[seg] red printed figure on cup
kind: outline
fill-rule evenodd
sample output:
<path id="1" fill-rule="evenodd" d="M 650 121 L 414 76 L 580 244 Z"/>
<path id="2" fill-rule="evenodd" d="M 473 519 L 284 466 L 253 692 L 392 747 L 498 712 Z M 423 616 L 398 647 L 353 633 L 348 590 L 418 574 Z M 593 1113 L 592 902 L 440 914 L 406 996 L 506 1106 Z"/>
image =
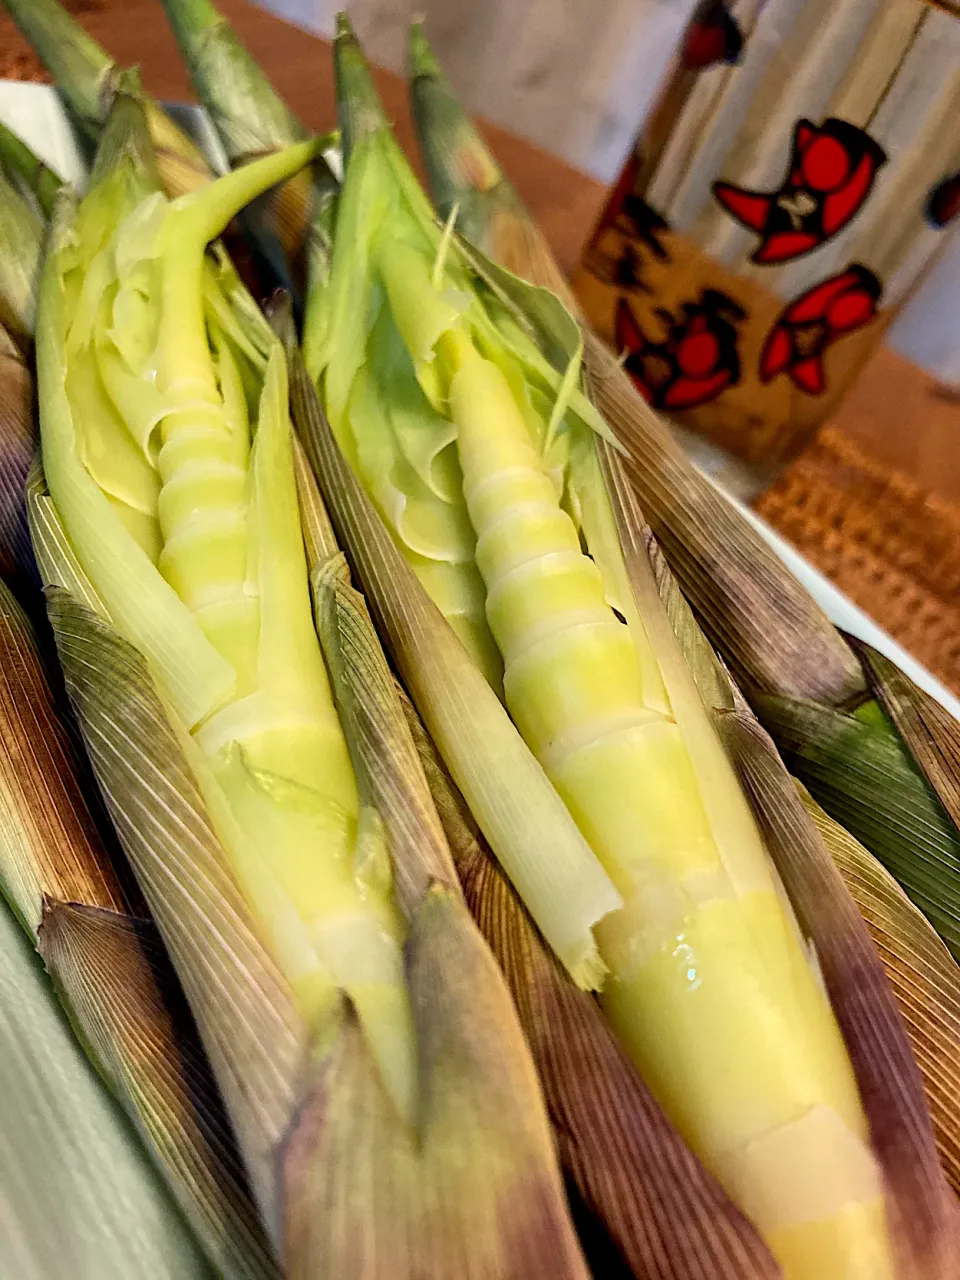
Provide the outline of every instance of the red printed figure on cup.
<path id="1" fill-rule="evenodd" d="M 768 382 L 781 373 L 787 373 L 799 389 L 811 395 L 820 395 L 827 389 L 823 353 L 838 340 L 869 323 L 875 316 L 882 289 L 879 279 L 865 267 L 855 264 L 836 275 L 813 286 L 783 310 L 768 335 L 760 358 L 759 375 L 762 382 Z"/>
<path id="2" fill-rule="evenodd" d="M 618 299 L 615 326 L 617 347 L 623 356 L 623 365 L 646 400 L 656 408 L 678 411 L 695 407 L 711 400 L 740 380 L 737 324 L 745 318 L 745 312 L 733 299 L 717 290 L 708 289 L 702 292 L 698 301 L 683 303 L 679 317 L 659 307 L 656 313 L 668 326 L 666 340 L 656 341 L 646 334 L 624 298 Z"/>
<path id="3" fill-rule="evenodd" d="M 742 54 L 744 41 L 742 31 L 724 0 L 701 0 L 687 29 L 681 48 L 681 63 L 685 68 L 699 70 L 721 63 L 735 64 Z"/>
<path id="4" fill-rule="evenodd" d="M 939 183 L 930 193 L 925 210 L 927 219 L 934 227 L 943 228 L 960 214 L 960 171 Z"/>
<path id="5" fill-rule="evenodd" d="M 866 132 L 844 120 L 829 118 L 819 127 L 804 119 L 796 124 L 792 153 L 787 175 L 779 188 L 772 192 L 752 191 L 720 180 L 712 185 L 716 200 L 732 217 L 760 235 L 760 242 L 751 257 L 758 264 L 781 264 L 811 252 L 842 230 L 858 212 L 871 191 L 878 169 L 886 162 L 886 153 Z"/>

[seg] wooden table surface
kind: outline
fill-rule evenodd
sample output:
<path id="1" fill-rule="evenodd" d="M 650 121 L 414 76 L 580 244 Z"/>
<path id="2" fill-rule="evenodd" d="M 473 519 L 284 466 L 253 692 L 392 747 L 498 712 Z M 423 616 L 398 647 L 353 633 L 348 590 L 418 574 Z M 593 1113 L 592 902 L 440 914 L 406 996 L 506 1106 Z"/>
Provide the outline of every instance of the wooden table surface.
<path id="1" fill-rule="evenodd" d="M 322 132 L 336 127 L 336 114 L 332 62 L 329 43 L 242 0 L 215 0 L 272 80 L 280 93 L 305 124 Z M 571 268 L 599 210 L 605 189 L 600 184 L 497 126 L 483 124 L 482 130 L 506 173 L 535 212 L 565 268 Z M 156 97 L 168 100 L 197 100 L 159 0 L 84 0 L 76 16 L 122 64 L 139 64 L 145 88 Z M 377 84 L 404 146 L 412 156 L 416 151 L 404 82 L 390 72 L 376 72 Z"/>
<path id="2" fill-rule="evenodd" d="M 758 503 L 759 510 L 806 555 L 950 686 L 960 691 L 960 400 L 894 352 L 882 348 L 871 360 L 825 432 Z M 563 267 L 572 268 L 599 212 L 605 191 L 598 183 L 499 127 L 481 123 L 481 128 L 504 169 L 541 224 Z M 242 0 L 216 0 L 295 112 L 311 127 L 325 131 L 335 124 L 332 64 L 328 43 Z M 139 64 L 146 89 L 163 100 L 196 100 L 159 0 L 64 0 L 82 23 L 123 64 Z M 376 79 L 403 146 L 416 155 L 403 81 L 382 71 Z M 37 65 L 5 18 L 0 14 L 0 56 L 9 74 L 37 75 Z"/>
<path id="3" fill-rule="evenodd" d="M 880 462 L 895 467 L 939 496 L 960 503 L 960 404 L 946 397 L 925 373 L 884 348 L 875 355 L 833 421 L 834 425 Z M 572 268 L 598 214 L 605 189 L 594 180 L 499 127 L 481 122 L 481 128 L 501 165 L 539 221 L 564 269 Z M 336 125 L 331 57 L 327 42 L 242 0 L 218 0 L 218 4 L 296 113 L 307 125 L 323 131 Z M 124 64 L 139 64 L 146 89 L 166 100 L 196 100 L 189 78 L 158 0 L 75 0 L 74 7 L 81 22 Z M 404 83 L 390 72 L 377 72 L 378 85 L 404 147 L 416 154 Z"/>

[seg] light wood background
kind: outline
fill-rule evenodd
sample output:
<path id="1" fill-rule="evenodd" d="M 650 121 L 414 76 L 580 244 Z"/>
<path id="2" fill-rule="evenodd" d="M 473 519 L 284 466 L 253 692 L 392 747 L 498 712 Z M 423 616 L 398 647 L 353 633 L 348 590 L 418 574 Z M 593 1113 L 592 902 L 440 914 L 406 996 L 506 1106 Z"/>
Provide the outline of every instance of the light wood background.
<path id="1" fill-rule="evenodd" d="M 404 69 L 407 29 L 413 16 L 424 19 L 427 32 L 463 100 L 473 110 L 523 136 L 605 182 L 614 178 L 644 115 L 654 99 L 696 0 L 257 0 L 281 16 L 330 36 L 338 8 L 346 8 L 371 59 L 399 73 Z"/>

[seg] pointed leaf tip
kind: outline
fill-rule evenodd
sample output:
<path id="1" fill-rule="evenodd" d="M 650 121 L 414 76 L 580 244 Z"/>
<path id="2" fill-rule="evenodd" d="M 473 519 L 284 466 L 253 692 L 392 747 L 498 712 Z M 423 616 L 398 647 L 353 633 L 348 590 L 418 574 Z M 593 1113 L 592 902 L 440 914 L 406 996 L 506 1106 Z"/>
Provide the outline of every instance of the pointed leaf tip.
<path id="1" fill-rule="evenodd" d="M 334 51 L 336 94 L 343 155 L 346 163 L 359 139 L 375 134 L 389 126 L 369 65 L 346 14 L 341 12 L 337 18 Z"/>
<path id="2" fill-rule="evenodd" d="M 315 1085 L 297 1115 L 280 1157 L 285 1194 L 285 1265 L 290 1280 L 307 1280 L 316 1275 L 363 1275 L 372 1280 L 438 1280 L 444 1277 L 549 1276 L 554 1280 L 586 1280 L 587 1273 L 569 1220 L 537 1082 L 502 978 L 457 892 L 438 884 L 426 892 L 410 938 L 407 961 L 421 1052 L 421 1114 L 416 1134 L 401 1121 L 384 1090 L 352 1008 L 346 1001 L 335 1042 L 318 1057 Z"/>
<path id="3" fill-rule="evenodd" d="M 847 639 L 859 657 L 875 696 L 909 749 L 914 763 L 919 767 L 954 825 L 960 828 L 960 723 L 934 698 L 918 686 L 890 660 L 869 645 L 853 637 Z"/>
<path id="4" fill-rule="evenodd" d="M 414 77 L 422 76 L 427 77 L 442 77 L 443 73 L 440 65 L 426 36 L 421 22 L 417 21 L 411 23 L 408 41 L 408 58 L 410 75 Z"/>

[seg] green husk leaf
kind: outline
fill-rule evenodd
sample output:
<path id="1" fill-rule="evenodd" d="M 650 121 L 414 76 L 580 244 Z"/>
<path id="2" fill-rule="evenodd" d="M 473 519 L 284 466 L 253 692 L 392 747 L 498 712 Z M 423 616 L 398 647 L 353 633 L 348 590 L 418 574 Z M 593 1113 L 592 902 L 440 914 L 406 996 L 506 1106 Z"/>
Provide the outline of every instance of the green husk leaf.
<path id="1" fill-rule="evenodd" d="M 294 1110 L 294 1082 L 302 1051 L 303 1030 L 288 987 L 264 949 L 213 830 L 194 774 L 184 753 L 190 741 L 184 729 L 177 733 L 141 656 L 103 620 L 62 590 L 48 587 L 48 607 L 67 686 L 108 809 L 179 974 L 232 1119 L 268 1229 L 276 1230 L 278 1219 L 273 1153 Z"/>
<path id="2" fill-rule="evenodd" d="M 0 903 L 0 1147 L 1 1152 L 0 1237 L 3 1242 L 3 1273 L 18 1280 L 54 1280 L 68 1272 L 78 1280 L 122 1280 L 133 1275 L 148 1280 L 185 1280 L 210 1276 L 210 1271 L 127 1120 L 109 1096 L 74 1037 L 39 962 L 6 906 Z"/>
<path id="3" fill-rule="evenodd" d="M 210 115 L 232 166 L 239 166 L 260 155 L 308 139 L 312 135 L 286 105 L 228 23 L 207 0 L 164 0 L 164 7 L 186 61 L 197 93 Z M 338 186 L 325 160 L 318 156 L 311 171 L 297 175 L 269 197 L 270 219 L 288 256 L 294 261 L 306 252 L 312 261 L 316 254 L 329 258 L 330 239 L 325 210 Z"/>
<path id="4" fill-rule="evenodd" d="M 0 245 L 4 246 L 0 258 L 0 322 L 24 346 L 28 346 L 33 330 L 37 278 L 44 231 L 42 217 L 15 186 L 0 165 Z"/>
<path id="5" fill-rule="evenodd" d="M 115 61 L 56 0 L 3 0 L 3 4 L 53 77 L 70 110 L 91 145 L 98 141 L 109 114 L 121 73 Z M 210 180 L 210 170 L 199 148 L 154 101 L 145 98 L 144 106 L 165 189 L 172 197 L 192 190 Z"/>
<path id="6" fill-rule="evenodd" d="M 4 329 L 0 326 L 0 574 L 12 584 L 26 583 L 32 588 L 38 585 L 37 570 L 28 529 L 24 490 L 36 446 L 36 433 L 34 419 L 34 384 L 32 374 L 22 351 Z"/>
<path id="7" fill-rule="evenodd" d="M 840 712 L 807 700 L 765 697 L 756 708 L 776 740 L 790 772 L 803 783 L 822 807 L 879 859 L 935 928 L 956 959 L 960 958 L 960 834 L 935 793 L 888 724 Z"/>
<path id="8" fill-rule="evenodd" d="M 389 123 L 373 84 L 369 68 L 346 13 L 342 10 L 336 16 L 334 66 L 337 109 L 344 168 L 345 170 L 357 141 L 366 135 L 389 127 Z"/>
<path id="9" fill-rule="evenodd" d="M 139 102 L 125 94 L 118 97 L 98 160 L 91 192 L 77 216 L 66 198 L 58 202 L 51 242 L 41 284 L 40 310 L 43 320 L 36 345 L 45 470 L 78 547 L 80 563 L 99 565 L 98 586 L 117 624 L 154 664 L 177 710 L 192 728 L 233 687 L 235 672 L 202 631 L 194 616 L 153 566 L 145 549 L 133 536 L 85 464 L 78 447 L 77 426 L 67 388 L 68 370 L 66 282 L 76 251 L 74 225 L 89 217 L 123 216 L 130 211 L 149 182 L 149 144 Z M 176 235 L 178 253 L 176 269 L 189 279 L 191 270 L 201 271 L 206 244 L 250 197 L 296 170 L 312 156 L 314 144 L 304 143 L 235 171 L 204 190 L 180 198 L 164 212 L 166 235 Z M 180 330 L 182 315 L 172 329 L 161 326 L 157 343 L 160 365 L 156 380 L 161 395 L 175 378 L 191 376 L 183 362 L 192 345 Z M 156 476 L 139 454 L 133 455 L 149 486 L 156 485 Z M 134 454 L 132 441 L 121 425 L 118 436 Z M 113 206 L 118 191 L 126 198 L 118 209 Z M 203 363 L 205 347 L 196 356 Z"/>
<path id="10" fill-rule="evenodd" d="M 381 635 L 431 732 L 505 869 L 522 889 L 524 900 L 541 906 L 540 922 L 554 947 L 579 982 L 592 987 L 602 975 L 590 926 L 618 904 L 617 895 L 587 848 L 555 792 L 510 723 L 498 699 L 441 616 L 402 557 L 339 450 L 320 407 L 314 387 L 297 353 L 288 345 L 294 419 L 341 544 L 346 547 Z M 543 868 L 551 867 L 549 883 L 543 877 Z M 542 849 L 542 860 L 530 850 Z"/>
<path id="11" fill-rule="evenodd" d="M 897 883 L 872 855 L 818 805 L 802 785 L 797 783 L 799 794 L 864 918 L 882 960 L 921 1073 L 942 1167 L 955 1192 L 960 1192 L 960 974 L 960 968 L 926 919 L 912 904 Z"/>
<path id="12" fill-rule="evenodd" d="M 849 642 L 860 658 L 875 696 L 908 746 L 913 760 L 922 771 L 956 826 L 960 828 L 960 724 L 937 700 L 918 686 L 884 655 L 864 642 L 848 636 Z"/>
<path id="13" fill-rule="evenodd" d="M 408 55 L 412 109 L 430 189 L 436 206 L 443 211 L 458 207 L 458 229 L 473 244 L 483 245 L 488 229 L 488 221 L 502 204 L 507 211 L 519 210 L 519 198 L 504 177 L 471 121 L 457 101 L 427 40 L 421 24 L 414 21 L 410 28 Z"/>
<path id="14" fill-rule="evenodd" d="M 48 218 L 51 214 L 54 198 L 62 183 L 60 177 L 34 154 L 28 146 L 11 130 L 0 121 L 0 162 L 12 177 L 23 183 L 36 198 L 41 210 Z"/>
<path id="15" fill-rule="evenodd" d="M 75 600 L 100 616 L 106 616 L 107 607 L 86 575 L 67 537 L 46 486 L 41 460 L 37 456 L 29 466 L 26 483 L 26 507 L 30 539 L 42 583 L 62 586 Z"/>
<path id="16" fill-rule="evenodd" d="M 775 1277 L 780 1271 L 758 1234 L 678 1137 L 615 1037 L 594 999 L 577 989 L 544 942 L 495 860 L 409 702 L 406 711 L 470 908 L 505 975 L 540 1076 L 563 1168 L 587 1209 L 633 1275 L 672 1280 Z"/>
<path id="17" fill-rule="evenodd" d="M 745 691 L 776 692 L 821 699 L 836 706 L 863 692 L 863 677 L 854 658 L 824 614 L 753 529 L 693 467 L 607 349 L 588 329 L 584 333 L 584 358 L 590 397 L 624 449 L 624 466 L 653 531 L 712 645 L 718 650 Z M 458 204 L 460 229 L 472 242 L 513 273 L 556 293 L 576 317 L 582 319 L 574 298 L 543 237 L 456 100 L 431 54 L 421 31 L 415 28 L 412 43 L 414 118 L 433 194 L 442 217 Z"/>
<path id="18" fill-rule="evenodd" d="M 56 0 L 3 0 L 4 6 L 58 84 L 73 115 L 92 139 L 96 139 L 106 117 L 113 88 L 111 80 L 115 64 L 108 54 Z"/>
<path id="19" fill-rule="evenodd" d="M 742 702 L 739 710 L 717 713 L 716 723 L 756 815 L 768 849 L 782 879 L 804 933 L 811 941 L 857 1077 L 875 1151 L 886 1176 L 891 1236 L 907 1274 L 949 1277 L 960 1264 L 960 1237 L 955 1203 L 940 1166 L 922 1081 L 878 953 L 861 916 L 765 730 Z"/>
<path id="20" fill-rule="evenodd" d="M 532 430 L 540 434 L 558 483 L 572 433 L 606 430 L 579 390 L 580 338 L 575 324 L 555 299 L 510 277 L 452 236 L 452 224 L 438 229 L 428 201 L 384 120 L 372 79 L 352 35 L 344 34 L 334 46 L 343 123 L 351 137 L 347 181 L 339 200 L 323 351 L 312 328 L 320 308 L 308 307 L 304 349 L 311 374 L 319 384 L 335 435 L 414 570 L 495 689 L 499 690 L 503 667 L 485 616 L 482 581 L 474 557 L 475 539 L 460 485 L 453 426 L 445 386 L 453 371 L 452 352 L 463 335 L 516 385 Z M 547 329 L 558 360 L 555 369 L 537 344 L 538 327 Z"/>
<path id="21" fill-rule="evenodd" d="M 579 379 L 583 343 L 579 328 L 565 303 L 554 292 L 527 281 L 486 256 L 480 248 L 459 237 L 442 236 L 433 225 L 433 213 L 392 134 L 363 55 L 344 14 L 338 18 L 335 60 L 339 116 L 341 123 L 345 167 L 349 164 L 356 141 L 376 136 L 388 158 L 391 179 L 416 217 L 422 220 L 421 230 L 435 240 L 439 258 L 445 255 L 454 273 L 452 283 L 472 287 L 464 267 L 478 277 L 496 308 L 507 313 L 515 331 L 511 339 L 501 317 L 496 336 L 499 343 L 512 348 L 520 361 L 551 388 L 556 400 L 553 427 L 568 407 L 596 434 L 613 442 L 609 429 L 580 390 Z M 457 215 L 452 209 L 444 212 L 451 227 Z M 415 303 L 424 306 L 424 295 L 419 293 Z M 434 308 L 443 304 L 434 297 Z"/>
<path id="22" fill-rule="evenodd" d="M 159 576 L 145 574 L 150 563 L 141 547 L 135 542 L 80 458 L 75 447 L 75 428 L 66 388 L 67 361 L 61 255 L 67 253 L 75 213 L 65 197 L 58 201 L 47 259 L 41 283 L 40 312 L 42 319 L 37 338 L 37 372 L 42 424 L 45 470 L 71 499 L 68 518 L 76 529 L 89 530 L 85 549 L 107 568 L 100 582 L 112 608 L 119 611 L 117 623 L 147 649 L 172 691 L 178 708 L 191 725 L 211 707 L 233 677 L 232 670 L 210 644 L 182 602 Z"/>
<path id="23" fill-rule="evenodd" d="M 47 902 L 38 941 L 41 955 L 97 1065 L 139 1129 L 218 1274 L 245 1280 L 266 1280 L 280 1275 L 253 1207 L 245 1175 L 220 1098 L 154 925 L 108 910 L 71 901 Z"/>
<path id="24" fill-rule="evenodd" d="M 407 946 L 407 967 L 417 1025 L 423 1076 L 417 1134 L 404 1127 L 387 1103 L 351 1009 L 346 1007 L 337 1040 L 323 1057 L 312 1099 L 300 1112 L 282 1160 L 287 1198 L 286 1232 L 289 1280 L 357 1274 L 393 1280 L 435 1277 L 541 1276 L 585 1280 L 588 1274 L 567 1214 L 545 1114 L 532 1067 L 497 967 L 456 891 L 437 885 L 424 897 Z"/>
<path id="25" fill-rule="evenodd" d="M 429 885 L 434 881 L 456 886 L 456 873 L 392 676 L 362 595 L 352 588 L 346 559 L 340 551 L 325 507 L 300 439 L 295 436 L 297 484 L 319 634 L 348 743 L 362 801 L 377 811 L 383 821 L 394 865 L 395 888 L 402 910 L 412 920 Z M 285 346 L 292 351 L 296 341 L 291 308 L 278 298 L 272 306 L 272 321 Z"/>
<path id="26" fill-rule="evenodd" d="M 398 704 L 394 683 L 362 597 L 351 587 L 345 557 L 339 552 L 312 576 L 318 629 L 357 778 L 362 803 L 376 810 L 384 824 L 394 864 L 395 887 L 402 910 L 411 919 L 432 882 L 438 881 L 452 887 L 458 883 L 452 861 L 406 722 Z"/>

